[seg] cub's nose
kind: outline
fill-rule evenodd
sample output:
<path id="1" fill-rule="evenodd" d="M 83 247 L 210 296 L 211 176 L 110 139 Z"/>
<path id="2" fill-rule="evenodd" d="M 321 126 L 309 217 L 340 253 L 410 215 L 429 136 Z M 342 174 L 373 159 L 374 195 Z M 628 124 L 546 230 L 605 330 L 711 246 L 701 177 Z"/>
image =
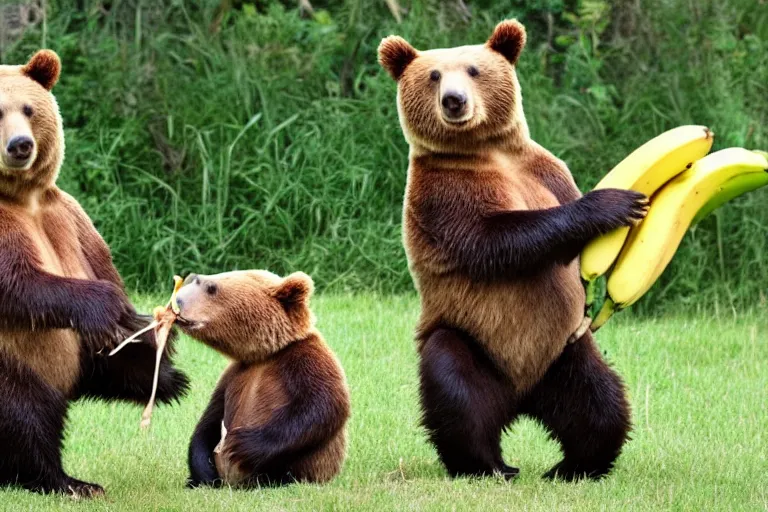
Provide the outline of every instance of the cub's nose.
<path id="1" fill-rule="evenodd" d="M 444 113 L 449 117 L 454 118 L 460 117 L 466 112 L 467 98 L 464 93 L 455 91 L 449 91 L 444 94 L 441 101 Z"/>
<path id="2" fill-rule="evenodd" d="M 15 164 L 23 164 L 27 162 L 31 156 L 34 149 L 34 142 L 29 136 L 16 136 L 11 139 L 6 147 L 6 151 L 8 155 Z"/>

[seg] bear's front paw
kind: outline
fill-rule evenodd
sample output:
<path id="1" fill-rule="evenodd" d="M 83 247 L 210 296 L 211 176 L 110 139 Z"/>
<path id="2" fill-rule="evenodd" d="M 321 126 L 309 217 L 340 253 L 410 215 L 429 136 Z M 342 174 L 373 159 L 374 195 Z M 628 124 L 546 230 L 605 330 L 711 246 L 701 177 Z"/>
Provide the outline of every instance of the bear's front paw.
<path id="1" fill-rule="evenodd" d="M 133 309 L 122 289 L 113 283 L 101 280 L 89 283 L 88 292 L 82 303 L 76 305 L 77 309 L 74 314 L 75 326 L 79 333 L 88 339 L 101 341 L 105 338 L 116 338 L 120 329 L 119 323 L 124 314 Z"/>
<path id="2" fill-rule="evenodd" d="M 586 202 L 589 208 L 588 215 L 591 221 L 595 223 L 601 232 L 607 232 L 620 227 L 637 225 L 646 215 L 649 207 L 649 200 L 645 195 L 631 190 L 613 189 L 601 189 L 591 191 L 583 197 L 582 201 Z"/>

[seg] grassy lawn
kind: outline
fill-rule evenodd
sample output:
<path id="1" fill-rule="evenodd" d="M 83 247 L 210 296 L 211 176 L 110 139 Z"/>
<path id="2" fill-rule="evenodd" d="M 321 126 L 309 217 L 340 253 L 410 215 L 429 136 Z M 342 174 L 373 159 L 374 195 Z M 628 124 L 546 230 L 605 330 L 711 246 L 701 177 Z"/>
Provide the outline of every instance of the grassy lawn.
<path id="1" fill-rule="evenodd" d="M 187 442 L 226 361 L 211 350 L 185 338 L 180 342 L 178 364 L 192 376 L 192 393 L 181 405 L 157 409 L 150 432 L 139 432 L 140 407 L 119 404 L 81 403 L 72 407 L 64 459 L 67 471 L 78 478 L 99 482 L 107 488 L 107 499 L 80 504 L 61 497 L 44 497 L 17 490 L 0 492 L 0 508 L 7 510 L 38 510 L 45 507 L 78 510 L 242 510 L 390 509 L 459 510 L 505 509 L 526 510 L 768 510 L 768 333 L 768 318 L 763 312 L 715 319 L 706 315 L 640 320 L 619 316 L 600 332 L 599 343 L 627 382 L 633 406 L 635 431 L 612 476 L 600 482 L 552 483 L 538 477 L 560 458 L 557 447 L 533 421 L 519 421 L 503 439 L 506 462 L 521 467 L 521 475 L 513 483 L 494 478 L 449 480 L 418 427 L 417 384 L 415 353 L 411 335 L 417 312 L 416 297 L 323 297 L 314 300 L 320 327 L 345 367 L 352 395 L 353 413 L 349 426 L 350 445 L 347 463 L 340 477 L 327 486 L 302 485 L 259 491 L 185 490 Z M 144 311 L 163 299 L 138 300 Z"/>

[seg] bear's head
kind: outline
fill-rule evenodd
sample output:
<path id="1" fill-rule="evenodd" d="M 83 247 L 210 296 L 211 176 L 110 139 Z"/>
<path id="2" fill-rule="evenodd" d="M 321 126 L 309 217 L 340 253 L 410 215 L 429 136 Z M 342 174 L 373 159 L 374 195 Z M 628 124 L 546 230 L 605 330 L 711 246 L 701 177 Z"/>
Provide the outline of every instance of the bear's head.
<path id="1" fill-rule="evenodd" d="M 60 61 L 56 53 L 49 50 L 40 50 L 24 65 L 18 66 L 0 65 L 0 195 L 15 198 L 27 191 L 52 185 L 55 181 L 63 159 L 64 137 L 58 105 L 50 91 L 58 80 L 60 72 Z"/>
<path id="2" fill-rule="evenodd" d="M 254 362 L 263 360 L 295 341 L 306 337 L 314 325 L 314 317 L 309 307 L 309 300 L 313 290 L 313 282 L 307 274 L 297 272 L 283 278 L 265 270 L 247 270 L 230 272 L 207 276 L 192 274 L 187 277 L 183 286 L 177 294 L 177 304 L 180 310 L 177 325 L 188 334 L 235 360 L 245 362 Z"/>
<path id="3" fill-rule="evenodd" d="M 378 49 L 379 62 L 398 83 L 398 111 L 403 131 L 409 143 L 431 151 L 460 151 L 464 148 L 476 149 L 487 144 L 502 143 L 515 134 L 527 137 L 527 127 L 522 109 L 522 101 L 515 66 L 525 44 L 527 34 L 522 24 L 515 20 L 499 22 L 486 44 L 425 51 L 418 51 L 400 36 L 390 36 L 383 39 Z"/>

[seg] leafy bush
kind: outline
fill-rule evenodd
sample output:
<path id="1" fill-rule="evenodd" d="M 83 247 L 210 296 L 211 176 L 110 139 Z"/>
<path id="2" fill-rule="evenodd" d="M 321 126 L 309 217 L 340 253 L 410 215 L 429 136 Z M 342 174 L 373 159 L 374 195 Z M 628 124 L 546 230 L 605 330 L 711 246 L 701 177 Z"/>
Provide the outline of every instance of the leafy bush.
<path id="1" fill-rule="evenodd" d="M 314 17 L 302 18 L 295 2 L 91 1 L 51 1 L 46 22 L 28 31 L 2 55 L 3 63 L 20 63 L 42 45 L 58 51 L 64 62 L 63 78 L 56 89 L 66 125 L 67 156 L 60 184 L 80 199 L 113 250 L 117 265 L 131 287 L 166 288 L 172 273 L 220 271 L 233 268 L 264 267 L 281 273 L 300 268 L 312 274 L 322 289 L 404 291 L 411 287 L 400 239 L 400 218 L 408 151 L 397 121 L 394 83 L 377 67 L 375 50 L 382 36 L 398 32 L 420 48 L 483 42 L 500 19 L 517 16 L 528 26 L 530 42 L 519 68 L 532 136 L 567 162 L 582 190 L 588 189 L 631 150 L 662 131 L 683 123 L 709 124 L 717 134 L 715 149 L 735 145 L 768 148 L 768 10 L 758 1 L 617 1 L 467 2 L 472 16 L 468 21 L 459 0 L 402 2 L 407 11 L 398 25 L 383 0 L 314 1 Z M 766 191 L 759 191 L 724 208 L 692 230 L 670 268 L 640 308 L 668 303 L 733 305 L 761 298 L 768 282 Z"/>

